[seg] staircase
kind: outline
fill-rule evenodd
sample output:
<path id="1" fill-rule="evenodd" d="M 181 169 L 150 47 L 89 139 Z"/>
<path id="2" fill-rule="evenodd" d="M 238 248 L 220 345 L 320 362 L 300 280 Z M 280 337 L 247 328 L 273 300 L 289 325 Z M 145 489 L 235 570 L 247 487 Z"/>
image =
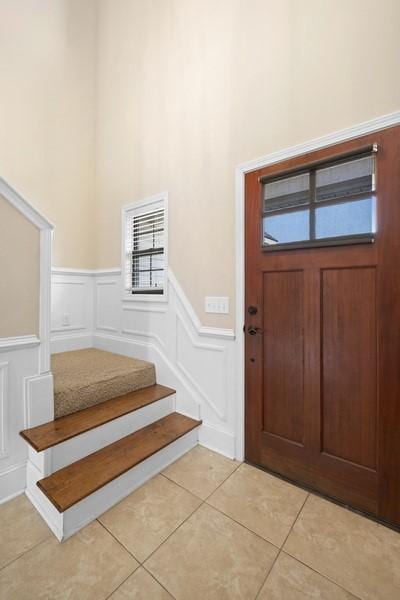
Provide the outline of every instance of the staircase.
<path id="1" fill-rule="evenodd" d="M 55 385 L 55 410 L 64 414 L 50 422 L 19 432 L 29 446 L 29 457 L 27 471 L 27 495 L 60 541 L 66 539 L 97 517 L 197 444 L 197 429 L 202 422 L 175 412 L 175 390 L 155 383 L 154 366 L 150 363 L 91 349 L 90 352 L 80 350 L 56 355 L 56 364 L 52 363 Z M 89 360 L 91 367 L 90 372 L 85 372 L 84 364 Z M 115 390 L 126 392 L 130 388 L 127 392 L 114 397 Z"/>

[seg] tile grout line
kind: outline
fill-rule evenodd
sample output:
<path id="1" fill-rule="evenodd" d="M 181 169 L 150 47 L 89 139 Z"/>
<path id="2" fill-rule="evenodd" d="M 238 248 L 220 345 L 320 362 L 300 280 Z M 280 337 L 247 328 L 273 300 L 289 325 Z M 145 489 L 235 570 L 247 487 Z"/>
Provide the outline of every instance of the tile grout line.
<path id="1" fill-rule="evenodd" d="M 35 549 L 40 545 L 47 541 L 52 539 L 53 535 L 55 538 L 54 533 L 49 530 L 51 535 L 47 536 L 49 537 L 44 538 L 26 550 L 16 557 L 12 559 L 7 563 L 4 565 L 0 567 L 0 572 L 10 566 L 17 561 L 30 552 Z"/>
<path id="2" fill-rule="evenodd" d="M 181 489 L 187 493 L 191 494 L 194 497 L 202 502 L 204 501 L 202 498 L 193 492 L 189 490 L 182 485 L 176 482 L 161 472 L 157 475 L 161 476 L 167 480 L 167 481 L 176 485 Z"/>
<path id="3" fill-rule="evenodd" d="M 105 600 L 107 600 L 131 577 L 140 567 L 144 568 L 147 573 L 173 598 L 175 600 L 175 598 L 169 590 L 160 582 L 156 578 L 149 570 L 145 567 L 144 562 L 140 561 L 122 542 L 98 519 L 95 519 L 125 551 L 133 558 L 138 564 L 138 566 L 117 586 Z M 188 519 L 197 509 L 197 508 L 187 517 Z M 153 551 L 155 552 L 164 542 L 163 542 Z"/>
<path id="4" fill-rule="evenodd" d="M 155 477 L 160 475 L 201 502 L 199 505 L 191 511 L 183 521 L 150 553 L 148 557 L 141 561 L 100 521 L 101 514 L 96 520 L 100 525 L 138 564 L 128 575 L 104 600 L 107 600 L 141 567 L 175 600 L 173 595 L 157 578 L 148 568 L 144 563 L 148 561 L 175 532 L 182 526 L 204 505 L 217 511 L 231 521 L 237 524 L 278 550 L 277 554 L 270 567 L 256 595 L 254 600 L 258 599 L 262 590 L 270 576 L 281 554 L 288 556 L 332 584 L 337 586 L 347 593 L 354 597 L 355 600 L 362 600 L 362 598 L 349 590 L 342 585 L 306 563 L 285 549 L 285 545 L 302 513 L 307 501 L 311 497 L 316 495 L 311 492 L 306 492 L 306 496 L 291 526 L 280 547 L 274 544 L 218 508 L 208 502 L 211 498 L 236 472 L 245 462 L 238 462 L 235 466 L 234 470 L 225 477 L 217 486 L 214 490 L 203 499 L 198 496 L 193 492 L 170 478 L 162 472 L 158 473 Z M 0 567 L 0 572 L 7 568 L 27 554 L 34 550 L 39 546 L 52 539 L 51 535 L 41 540 L 4 565 Z M 298 486 L 291 484 L 299 489 L 303 489 Z"/>
<path id="5" fill-rule="evenodd" d="M 232 472 L 218 485 L 216 489 L 211 492 L 204 500 L 186 488 L 166 476 L 162 471 L 153 477 L 156 477 L 160 475 L 186 492 L 191 494 L 196 499 L 200 500 L 200 504 L 166 537 L 151 553 L 143 562 L 138 559 L 108 528 L 100 521 L 101 514 L 96 520 L 125 551 L 140 565 L 130 573 L 126 579 L 113 590 L 109 596 L 105 599 L 108 600 L 112 595 L 140 566 L 144 568 L 149 575 L 173 598 L 174 598 L 173 594 L 165 587 L 145 565 L 144 563 L 151 558 L 156 551 L 190 518 L 206 501 L 233 473 L 239 468 L 242 463 L 240 462 Z"/>
<path id="6" fill-rule="evenodd" d="M 195 494 L 186 488 L 169 478 L 161 471 L 160 474 L 173 483 L 178 486 L 185 491 L 190 493 L 202 502 L 184 519 L 152 553 L 141 564 L 144 569 L 172 596 L 174 598 L 173 594 L 157 579 L 156 575 L 149 570 L 145 564 L 168 540 L 177 530 L 181 527 L 206 503 L 207 499 L 223 485 L 243 463 L 239 463 L 237 467 L 204 499 L 200 498 Z"/>
<path id="7" fill-rule="evenodd" d="M 340 588 L 355 598 L 355 600 L 364 600 L 353 592 L 352 592 L 346 588 L 341 584 L 332 579 L 328 576 L 320 572 L 313 567 L 303 561 L 296 556 L 294 556 L 287 551 L 282 548 L 282 553 L 296 561 L 312 571 L 316 574 L 325 579 L 336 586 Z"/>
<path id="8" fill-rule="evenodd" d="M 202 501 L 202 503 L 206 502 L 210 497 L 213 493 L 214 493 L 233 475 L 242 464 L 245 464 L 241 461 L 230 474 L 225 477 L 221 483 L 211 492 L 205 497 L 207 498 L 202 498 L 195 493 L 174 480 L 163 472 L 158 473 L 173 483 L 177 485 L 181 488 L 190 493 Z"/>
<path id="9" fill-rule="evenodd" d="M 234 518 L 230 515 L 226 513 L 222 510 L 221 509 L 214 506 L 206 501 L 202 503 L 205 504 L 209 507 L 221 514 L 227 518 L 245 529 L 263 541 L 269 544 L 275 548 L 280 550 L 280 547 L 276 545 L 276 544 L 265 538 L 258 533 L 254 531 L 247 526 L 242 523 Z"/>
<path id="10" fill-rule="evenodd" d="M 280 548 L 268 540 L 267 540 L 261 536 L 219 509 L 208 503 L 209 499 L 230 478 L 244 462 L 240 462 L 236 468 L 203 500 L 189 490 L 168 477 L 161 472 L 160 474 L 167 478 L 168 480 L 194 495 L 201 500 L 201 504 L 164 540 L 145 560 L 142 565 L 167 592 L 172 595 L 170 591 L 166 588 L 163 585 L 152 572 L 148 570 L 145 564 L 180 527 L 204 505 L 206 505 L 243 528 L 263 541 L 269 544 L 278 550 L 278 552 L 271 566 L 268 570 L 265 578 L 262 583 L 260 588 L 255 596 L 255 600 L 257 600 L 258 596 L 274 565 L 281 552 L 283 547 L 293 528 L 310 494 L 306 491 L 306 497 L 298 512 L 294 521 Z"/>
<path id="11" fill-rule="evenodd" d="M 109 600 L 114 593 L 117 592 L 124 583 L 141 567 L 139 566 L 126 577 L 110 594 L 105 597 L 105 600 Z"/>
<path id="12" fill-rule="evenodd" d="M 300 516 L 306 502 L 305 501 L 291 529 L 282 546 L 281 550 L 279 554 L 282 552 L 288 556 L 289 556 L 311 570 L 328 581 L 344 590 L 346 592 L 352 595 L 357 600 L 363 600 L 359 596 L 355 594 L 346 588 L 341 584 L 315 569 L 296 556 L 292 555 L 289 551 L 285 550 L 284 547 L 289 536 L 292 531 L 295 524 Z M 313 497 L 318 497 L 313 492 L 309 492 L 306 499 Z"/>
<path id="13" fill-rule="evenodd" d="M 258 600 L 259 596 L 273 569 L 277 561 L 283 550 L 283 548 L 295 525 L 308 499 L 310 494 L 308 492 L 289 530 L 280 548 L 279 549 L 277 554 L 261 585 L 255 597 L 255 600 Z"/>
<path id="14" fill-rule="evenodd" d="M 147 567 L 143 564 L 141 565 L 144 570 L 170 595 L 173 600 L 176 600 L 176 597 L 172 594 L 173 593 L 166 588 L 163 583 L 161 583 L 153 573 L 147 569 Z"/>
<path id="15" fill-rule="evenodd" d="M 160 549 L 163 544 L 196 512 L 205 504 L 222 515 L 257 537 L 264 542 L 269 544 L 278 550 L 278 553 L 273 562 L 255 598 L 256 599 L 282 550 L 283 546 L 290 534 L 294 525 L 298 518 L 310 494 L 306 491 L 306 497 L 290 529 L 283 542 L 281 547 L 277 546 L 269 540 L 267 540 L 263 537 L 221 510 L 213 505 L 208 503 L 209 499 L 230 478 L 244 462 L 240 462 L 236 468 L 203 500 L 186 488 L 172 480 L 162 473 L 159 473 L 186 491 L 191 493 L 201 500 L 201 504 L 166 538 L 146 559 L 145 562 L 150 559 L 153 554 Z M 143 566 L 147 569 L 143 562 Z"/>
<path id="16" fill-rule="evenodd" d="M 106 528 L 104 524 L 99 521 L 99 519 L 95 519 L 103 529 L 133 558 L 138 564 L 139 565 L 132 570 L 127 576 L 104 600 L 108 600 L 131 576 L 132 575 L 140 568 L 141 564 L 136 558 L 111 532 Z"/>
<path id="17" fill-rule="evenodd" d="M 142 564 L 140 560 L 134 555 L 132 551 L 127 548 L 107 527 L 97 518 L 96 520 L 104 529 L 127 553 L 140 565 Z"/>

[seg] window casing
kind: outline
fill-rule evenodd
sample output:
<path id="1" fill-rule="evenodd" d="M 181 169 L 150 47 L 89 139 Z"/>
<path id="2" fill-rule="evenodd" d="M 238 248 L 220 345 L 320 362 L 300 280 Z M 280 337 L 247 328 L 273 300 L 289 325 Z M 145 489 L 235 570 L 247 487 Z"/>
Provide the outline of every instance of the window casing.
<path id="1" fill-rule="evenodd" d="M 330 161 L 321 162 L 308 167 L 277 176 L 267 177 L 262 180 L 263 195 L 262 200 L 262 245 L 264 250 L 271 250 L 372 242 L 376 231 L 375 200 L 376 185 L 375 166 L 375 158 L 376 146 L 363 152 Z"/>
<path id="2" fill-rule="evenodd" d="M 123 208 L 123 232 L 124 298 L 132 300 L 162 300 L 166 298 L 167 248 L 167 195 L 164 193 L 130 205 Z"/>

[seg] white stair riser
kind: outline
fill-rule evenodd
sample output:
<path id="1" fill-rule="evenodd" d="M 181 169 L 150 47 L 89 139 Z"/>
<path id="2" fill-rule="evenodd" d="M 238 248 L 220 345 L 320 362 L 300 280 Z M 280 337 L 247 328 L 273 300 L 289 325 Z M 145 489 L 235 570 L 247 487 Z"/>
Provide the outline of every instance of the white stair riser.
<path id="1" fill-rule="evenodd" d="M 43 476 L 28 460 L 28 477 L 26 494 L 56 536 L 61 541 L 65 540 L 91 522 L 140 486 L 163 470 L 169 465 L 198 444 L 198 432 L 196 428 L 169 445 L 105 486 L 81 501 L 63 513 L 59 513 L 37 486 L 35 482 Z"/>
<path id="2" fill-rule="evenodd" d="M 66 441 L 50 449 L 43 452 L 51 455 L 51 472 L 58 470 L 142 428 L 166 416 L 174 411 L 175 394 L 155 402 L 133 412 L 129 413 Z"/>

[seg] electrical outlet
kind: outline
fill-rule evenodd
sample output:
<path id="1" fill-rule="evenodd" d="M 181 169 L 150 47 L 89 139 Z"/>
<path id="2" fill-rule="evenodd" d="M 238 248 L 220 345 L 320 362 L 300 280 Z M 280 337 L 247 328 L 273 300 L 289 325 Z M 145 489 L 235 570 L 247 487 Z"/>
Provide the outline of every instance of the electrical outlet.
<path id="1" fill-rule="evenodd" d="M 62 319 L 62 326 L 69 326 L 70 324 L 70 314 L 68 313 L 64 313 Z"/>
<path id="2" fill-rule="evenodd" d="M 205 312 L 210 313 L 216 313 L 229 314 L 229 297 L 205 297 Z"/>

